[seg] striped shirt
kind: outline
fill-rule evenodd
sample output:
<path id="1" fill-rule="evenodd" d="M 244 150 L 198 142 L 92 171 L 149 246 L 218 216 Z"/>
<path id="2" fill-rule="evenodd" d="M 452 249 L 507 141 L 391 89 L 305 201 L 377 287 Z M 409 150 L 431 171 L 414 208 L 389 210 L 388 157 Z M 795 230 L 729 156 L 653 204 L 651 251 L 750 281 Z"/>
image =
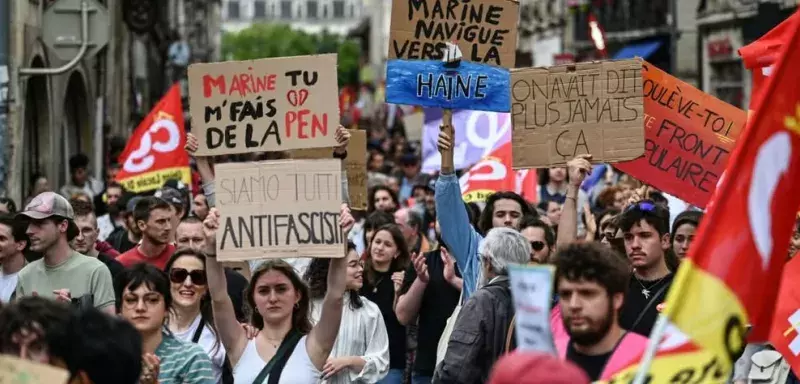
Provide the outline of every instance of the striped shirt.
<path id="1" fill-rule="evenodd" d="M 179 340 L 167 332 L 164 332 L 162 341 L 156 350 L 155 355 L 160 359 L 159 384 L 216 384 L 215 377 L 212 364 L 208 356 L 201 347 L 193 343 L 186 343 Z"/>

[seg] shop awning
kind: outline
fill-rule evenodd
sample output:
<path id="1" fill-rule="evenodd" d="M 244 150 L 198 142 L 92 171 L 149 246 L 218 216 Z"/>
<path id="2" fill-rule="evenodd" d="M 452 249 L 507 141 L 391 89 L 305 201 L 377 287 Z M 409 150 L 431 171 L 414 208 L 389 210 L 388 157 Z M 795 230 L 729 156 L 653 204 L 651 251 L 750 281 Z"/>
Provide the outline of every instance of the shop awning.
<path id="1" fill-rule="evenodd" d="M 614 60 L 623 59 L 628 59 L 636 57 L 640 57 L 647 60 L 662 44 L 662 40 L 655 40 L 652 41 L 628 45 L 624 47 L 615 54 L 613 58 Z"/>

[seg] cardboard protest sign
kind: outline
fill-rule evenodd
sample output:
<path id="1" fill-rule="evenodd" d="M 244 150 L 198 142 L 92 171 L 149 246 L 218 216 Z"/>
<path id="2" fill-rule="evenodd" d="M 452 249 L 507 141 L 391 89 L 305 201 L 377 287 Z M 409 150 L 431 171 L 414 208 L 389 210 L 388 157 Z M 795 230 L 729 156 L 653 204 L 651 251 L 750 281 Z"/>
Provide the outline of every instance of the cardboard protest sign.
<path id="1" fill-rule="evenodd" d="M 333 54 L 276 58 L 247 61 L 191 64 L 188 71 L 192 128 L 199 141 L 199 147 L 196 154 L 202 156 L 270 151 L 279 151 L 299 148 L 330 147 L 335 145 L 335 131 L 339 124 L 338 104 L 332 101 L 338 99 L 337 68 L 337 56 Z"/>
<path id="2" fill-rule="evenodd" d="M 423 138 L 423 130 L 425 122 L 425 116 L 424 112 L 414 112 L 416 113 L 407 114 L 403 116 L 403 124 L 405 129 L 406 137 L 409 141 L 421 141 Z"/>
<path id="3" fill-rule="evenodd" d="M 217 250 L 219 261 L 237 261 L 270 258 L 303 257 L 317 257 L 334 258 L 343 257 L 346 242 L 338 222 L 342 200 L 341 191 L 341 162 L 337 159 L 320 160 L 283 160 L 241 163 L 217 164 L 215 186 L 217 199 L 216 203 L 221 215 L 220 228 L 217 233 Z"/>
<path id="4" fill-rule="evenodd" d="M 617 163 L 615 167 L 646 183 L 704 209 L 715 189 L 737 140 L 747 121 L 746 112 L 713 97 L 670 75 L 651 64 L 645 63 L 643 72 L 644 78 L 642 85 L 644 103 L 645 152 L 643 157 L 632 161 Z"/>
<path id="5" fill-rule="evenodd" d="M 349 204 L 351 209 L 360 210 L 366 210 L 368 197 L 367 180 L 367 157 L 366 150 L 367 144 L 366 131 L 362 130 L 350 129 L 351 137 L 347 147 L 348 154 L 344 162 L 348 183 Z M 299 149 L 290 151 L 291 158 L 296 159 L 328 159 L 332 157 L 333 152 L 333 148 L 310 148 L 308 149 Z"/>
<path id="6" fill-rule="evenodd" d="M 390 60 L 387 65 L 386 90 L 386 99 L 388 103 L 457 109 L 479 110 L 499 112 L 508 112 L 510 108 L 509 87 L 510 76 L 507 69 L 488 65 L 464 62 L 453 67 L 441 61 L 429 60 Z"/>
<path id="7" fill-rule="evenodd" d="M 63 369 L 44 364 L 39 364 L 32 361 L 20 359 L 16 357 L 8 355 L 2 355 L 0 358 L 0 383 L 29 384 L 56 384 L 67 383 L 70 376 L 69 372 Z"/>
<path id="8" fill-rule="evenodd" d="M 514 169 L 560 166 L 579 154 L 592 154 L 595 162 L 615 162 L 635 159 L 644 153 L 643 105 L 642 86 L 642 61 L 638 59 L 581 63 L 542 68 L 531 68 L 512 70 L 511 111 L 513 127 L 512 136 L 513 165 Z"/>
<path id="9" fill-rule="evenodd" d="M 388 59 L 440 60 L 446 42 L 456 42 L 464 54 L 464 60 L 509 68 L 514 68 L 516 55 L 519 6 L 518 2 L 513 0 L 474 0 L 470 1 L 438 0 L 393 0 Z"/>

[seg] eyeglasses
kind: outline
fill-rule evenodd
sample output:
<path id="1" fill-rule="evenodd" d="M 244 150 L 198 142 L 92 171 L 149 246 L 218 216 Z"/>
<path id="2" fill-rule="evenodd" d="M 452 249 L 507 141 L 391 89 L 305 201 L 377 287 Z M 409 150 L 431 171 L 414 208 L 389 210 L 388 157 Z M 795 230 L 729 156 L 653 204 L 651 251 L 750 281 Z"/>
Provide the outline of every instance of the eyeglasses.
<path id="1" fill-rule="evenodd" d="M 651 212 L 655 211 L 656 207 L 655 203 L 654 203 L 650 201 L 641 201 L 634 204 L 628 206 L 625 210 L 626 212 L 630 211 L 634 209 L 638 209 L 642 211 Z"/>
<path id="2" fill-rule="evenodd" d="M 192 283 L 196 285 L 206 285 L 207 281 L 206 275 L 205 271 L 199 270 L 195 270 L 189 271 L 185 269 L 181 268 L 173 268 L 170 272 L 170 278 L 171 282 L 178 284 L 185 282 L 186 278 L 189 277 Z"/>
<path id="3" fill-rule="evenodd" d="M 531 241 L 530 244 L 533 250 L 536 251 L 540 251 L 545 248 L 545 243 L 541 241 Z"/>

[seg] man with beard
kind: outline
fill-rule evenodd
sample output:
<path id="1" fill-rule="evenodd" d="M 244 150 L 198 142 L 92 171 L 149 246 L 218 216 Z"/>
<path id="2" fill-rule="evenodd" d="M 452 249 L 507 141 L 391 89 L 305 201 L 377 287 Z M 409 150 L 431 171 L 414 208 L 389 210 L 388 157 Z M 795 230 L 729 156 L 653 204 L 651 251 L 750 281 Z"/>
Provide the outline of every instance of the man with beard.
<path id="1" fill-rule="evenodd" d="M 411 265 L 407 268 L 395 310 L 399 322 L 406 327 L 418 321 L 417 352 L 413 369 L 412 384 L 430 384 L 436 365 L 437 346 L 448 320 L 458 303 L 462 284 L 461 275 L 452 258 L 447 252 L 446 247 L 440 239 L 439 226 L 436 222 L 436 232 L 440 248 L 423 254 L 415 254 Z"/>
<path id="2" fill-rule="evenodd" d="M 120 209 L 118 204 L 123 196 L 124 190 L 120 184 L 112 181 L 108 185 L 104 194 L 100 196 L 102 202 L 106 208 L 107 213 L 103 214 L 97 218 L 99 232 L 98 239 L 104 242 L 112 232 L 123 225 L 124 221 L 120 214 Z M 95 207 L 97 207 L 97 203 L 95 201 Z"/>
<path id="3" fill-rule="evenodd" d="M 97 258 L 107 266 L 113 278 L 125 268 L 110 255 L 99 251 L 97 248 L 97 241 L 99 233 L 97 219 L 93 210 L 92 204 L 81 200 L 70 200 L 75 216 L 75 222 L 78 229 L 78 235 L 72 240 L 71 245 L 74 250 L 84 255 Z"/>
<path id="4" fill-rule="evenodd" d="M 16 293 L 17 297 L 33 295 L 54 297 L 58 300 L 69 302 L 75 300 L 82 306 L 88 304 L 112 314 L 115 313 L 115 299 L 111 275 L 107 267 L 97 259 L 85 256 L 71 249 L 69 244 L 78 234 L 78 228 L 74 220 L 74 212 L 70 204 L 64 197 L 52 192 L 44 192 L 34 198 L 17 217 L 27 219 L 27 233 L 32 251 L 43 253 L 43 258 L 30 263 L 20 271 Z"/>
<path id="5" fill-rule="evenodd" d="M 116 260 L 126 267 L 139 263 L 148 263 L 162 270 L 171 256 L 175 251 L 175 246 L 170 243 L 173 234 L 172 229 L 173 209 L 169 203 L 157 197 L 144 197 L 136 203 L 133 212 L 133 221 L 142 234 L 141 243 L 121 255 Z"/>
<path id="6" fill-rule="evenodd" d="M 659 312 L 669 290 L 674 276 L 669 270 L 665 256 L 671 245 L 670 240 L 669 211 L 651 200 L 643 200 L 628 206 L 620 216 L 618 222 L 623 237 L 626 255 L 633 269 L 620 319 L 622 326 L 648 338 L 656 320 Z"/>
<path id="7" fill-rule="evenodd" d="M 555 256 L 555 271 L 556 291 L 560 299 L 551 317 L 551 325 L 557 351 L 561 357 L 576 364 L 583 369 L 592 381 L 608 378 L 646 348 L 647 338 L 632 332 L 628 332 L 620 326 L 620 311 L 624 303 L 630 277 L 630 270 L 627 264 L 609 248 L 597 243 L 569 244 L 560 249 Z"/>

